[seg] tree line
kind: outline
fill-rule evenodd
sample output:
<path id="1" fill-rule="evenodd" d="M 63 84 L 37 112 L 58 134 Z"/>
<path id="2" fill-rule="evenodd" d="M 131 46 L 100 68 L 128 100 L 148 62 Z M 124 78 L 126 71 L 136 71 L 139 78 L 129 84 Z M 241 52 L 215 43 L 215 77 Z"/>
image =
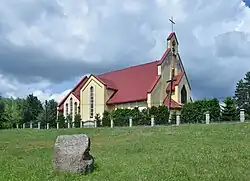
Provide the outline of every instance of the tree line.
<path id="1" fill-rule="evenodd" d="M 45 101 L 44 105 L 38 98 L 36 98 L 38 97 L 31 94 L 24 98 L 16 98 L 18 99 L 0 97 L 0 129 L 2 129 L 15 128 L 17 124 L 29 123 L 31 122 L 35 124 L 36 123 L 40 122 L 45 125 L 46 123 L 50 123 L 52 125 L 56 125 L 57 111 L 57 105 L 58 105 L 56 101 L 52 99 L 53 100 Z"/>

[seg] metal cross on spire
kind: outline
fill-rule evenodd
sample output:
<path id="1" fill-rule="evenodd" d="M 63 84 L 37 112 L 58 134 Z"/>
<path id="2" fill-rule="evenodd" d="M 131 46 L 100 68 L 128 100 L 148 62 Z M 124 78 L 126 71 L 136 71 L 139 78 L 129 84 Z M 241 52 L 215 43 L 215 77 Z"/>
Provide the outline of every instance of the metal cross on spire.
<path id="1" fill-rule="evenodd" d="M 168 20 L 171 22 L 172 32 L 174 32 L 174 25 L 175 23 L 173 17 L 172 17 Z"/>

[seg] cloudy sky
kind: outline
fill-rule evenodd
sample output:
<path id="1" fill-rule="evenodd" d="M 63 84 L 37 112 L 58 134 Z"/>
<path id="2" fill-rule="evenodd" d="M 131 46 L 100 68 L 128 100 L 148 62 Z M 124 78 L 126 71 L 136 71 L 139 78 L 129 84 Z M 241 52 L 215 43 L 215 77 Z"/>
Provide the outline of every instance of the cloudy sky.
<path id="1" fill-rule="evenodd" d="M 248 6 L 250 2 L 239 0 L 141 0 L 29 0 L 0 0 L 0 96 L 25 96 L 30 93 L 37 95 L 40 99 L 51 98 L 59 99 L 69 91 L 83 75 L 91 73 L 99 73 L 159 59 L 166 48 L 166 38 L 170 32 L 171 28 L 168 18 L 174 16 L 176 23 L 175 29 L 180 43 L 180 53 L 192 87 L 192 93 L 194 98 L 215 97 L 221 98 L 233 94 L 236 82 L 243 77 L 246 72 L 250 70 L 250 10 Z"/>

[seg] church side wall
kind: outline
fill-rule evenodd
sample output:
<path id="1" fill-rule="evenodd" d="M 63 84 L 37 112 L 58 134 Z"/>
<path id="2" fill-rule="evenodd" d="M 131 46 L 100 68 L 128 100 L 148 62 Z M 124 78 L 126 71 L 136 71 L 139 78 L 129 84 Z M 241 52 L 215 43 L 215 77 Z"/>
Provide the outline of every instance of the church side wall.
<path id="1" fill-rule="evenodd" d="M 160 105 L 163 101 L 164 99 L 163 97 L 163 100 L 161 100 L 161 96 L 160 96 L 162 93 L 162 88 L 161 86 L 162 82 L 163 81 L 159 80 L 151 93 L 151 106 L 156 106 L 156 107 Z"/>
<path id="2" fill-rule="evenodd" d="M 93 77 L 91 77 L 86 83 L 84 87 L 81 90 L 81 116 L 83 121 L 92 120 L 94 120 L 95 115 L 98 114 L 102 117 L 102 115 L 105 109 L 106 104 L 105 100 L 106 96 L 106 89 L 104 85 L 95 78 Z M 90 118 L 90 89 L 92 85 L 93 87 L 94 91 L 94 104 L 93 108 L 94 110 L 94 114 L 93 118 Z"/>

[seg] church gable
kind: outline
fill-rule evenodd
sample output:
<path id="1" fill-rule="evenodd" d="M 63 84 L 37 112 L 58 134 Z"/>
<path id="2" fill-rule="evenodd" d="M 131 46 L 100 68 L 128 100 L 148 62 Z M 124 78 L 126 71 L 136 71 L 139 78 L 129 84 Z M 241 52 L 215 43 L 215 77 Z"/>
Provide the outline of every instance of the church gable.
<path id="1" fill-rule="evenodd" d="M 106 104 L 105 97 L 105 88 L 106 90 L 104 83 L 95 76 L 94 75 L 90 75 L 87 81 L 80 91 L 80 104 L 81 110 L 80 108 L 82 119 L 85 120 L 94 120 L 94 117 L 98 114 L 101 116 L 104 111 L 105 105 Z"/>

